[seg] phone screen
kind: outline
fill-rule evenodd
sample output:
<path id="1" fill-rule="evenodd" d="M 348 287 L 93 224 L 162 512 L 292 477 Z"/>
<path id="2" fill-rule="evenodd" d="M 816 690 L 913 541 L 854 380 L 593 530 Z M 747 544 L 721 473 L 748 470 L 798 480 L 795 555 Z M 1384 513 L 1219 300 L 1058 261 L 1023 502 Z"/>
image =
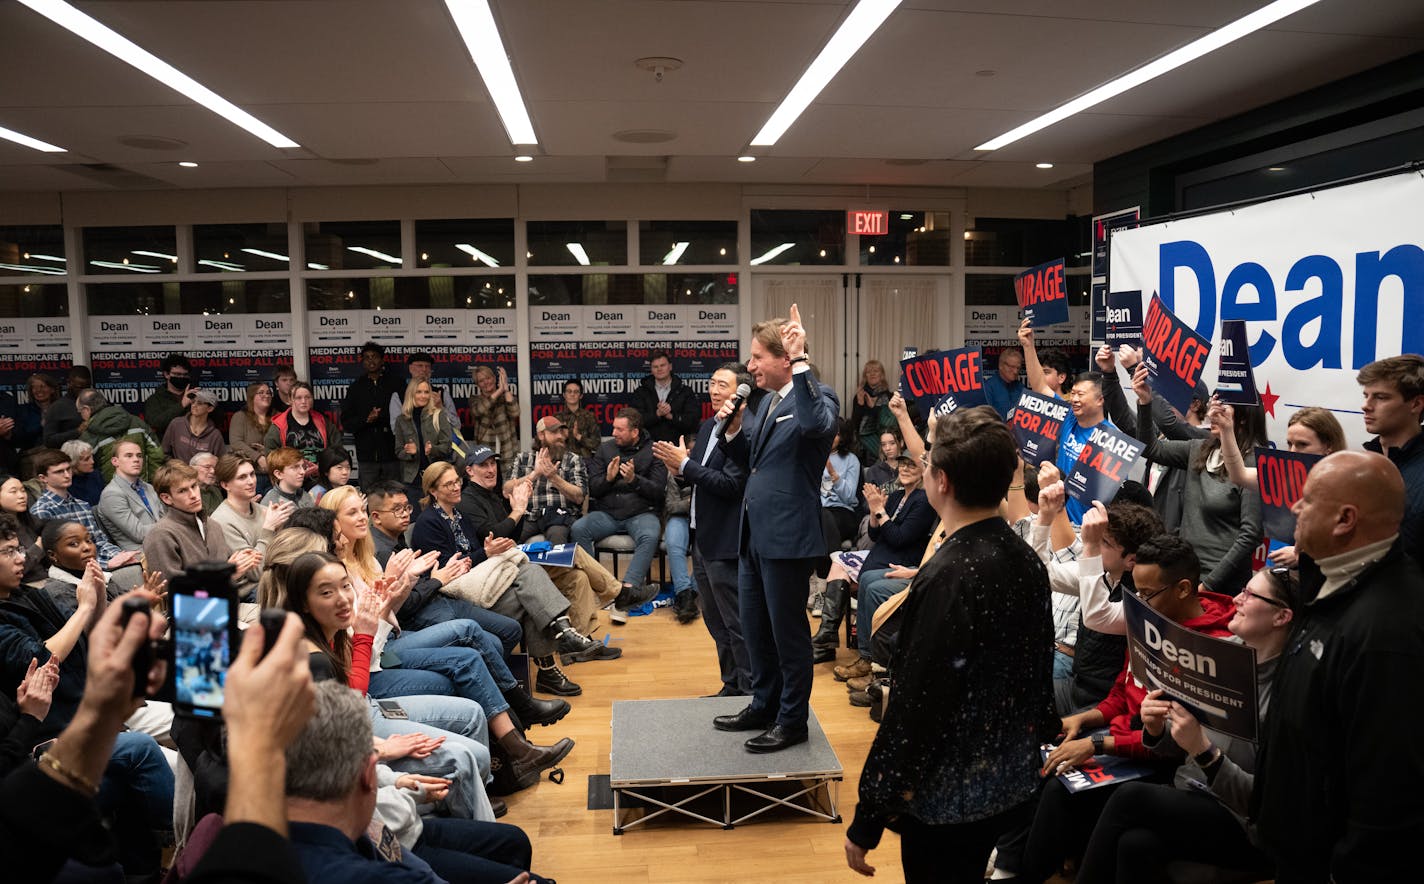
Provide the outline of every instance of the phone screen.
<path id="1" fill-rule="evenodd" d="M 225 681 L 232 654 L 231 637 L 232 616 L 230 598 L 195 588 L 190 591 L 172 593 L 174 676 L 174 699 L 178 711 L 202 717 L 218 717 L 222 706 Z"/>

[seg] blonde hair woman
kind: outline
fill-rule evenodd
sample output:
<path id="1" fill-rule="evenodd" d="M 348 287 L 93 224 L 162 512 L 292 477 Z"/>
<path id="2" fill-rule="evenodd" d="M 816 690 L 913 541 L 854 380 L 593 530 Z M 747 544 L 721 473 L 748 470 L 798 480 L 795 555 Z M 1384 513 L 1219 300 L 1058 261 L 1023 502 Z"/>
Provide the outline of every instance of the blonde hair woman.
<path id="1" fill-rule="evenodd" d="M 441 399 L 427 380 L 414 380 L 407 386 L 400 414 L 395 421 L 396 455 L 401 464 L 401 479 L 408 484 L 414 483 L 418 477 L 430 464 L 450 460 L 454 431 L 451 418 L 443 407 Z"/>

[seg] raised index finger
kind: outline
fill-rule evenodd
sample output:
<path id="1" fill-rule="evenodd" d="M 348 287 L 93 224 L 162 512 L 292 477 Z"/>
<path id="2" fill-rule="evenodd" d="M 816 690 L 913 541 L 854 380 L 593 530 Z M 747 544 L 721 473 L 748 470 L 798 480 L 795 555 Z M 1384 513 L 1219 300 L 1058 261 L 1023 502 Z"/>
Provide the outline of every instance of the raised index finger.
<path id="1" fill-rule="evenodd" d="M 798 305 L 794 303 L 790 306 L 789 317 L 790 322 L 801 324 L 801 318 Z"/>

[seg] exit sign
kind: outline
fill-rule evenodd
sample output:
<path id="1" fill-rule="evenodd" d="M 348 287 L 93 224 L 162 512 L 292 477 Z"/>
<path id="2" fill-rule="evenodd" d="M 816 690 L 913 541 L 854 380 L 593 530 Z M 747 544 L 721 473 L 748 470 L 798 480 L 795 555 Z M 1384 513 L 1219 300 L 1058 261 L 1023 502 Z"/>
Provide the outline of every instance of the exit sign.
<path id="1" fill-rule="evenodd" d="M 853 234 L 875 236 L 888 234 L 888 211 L 882 210 L 848 210 L 847 215 L 847 224 L 849 232 Z"/>

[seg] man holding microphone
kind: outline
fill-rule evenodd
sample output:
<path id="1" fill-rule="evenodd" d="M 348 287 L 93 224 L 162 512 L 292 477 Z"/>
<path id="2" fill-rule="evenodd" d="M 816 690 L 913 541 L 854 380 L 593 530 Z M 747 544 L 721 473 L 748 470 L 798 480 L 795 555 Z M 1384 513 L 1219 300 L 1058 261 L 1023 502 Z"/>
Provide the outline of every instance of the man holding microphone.
<path id="1" fill-rule="evenodd" d="M 819 479 L 831 449 L 838 423 L 839 402 L 831 388 L 819 382 L 811 371 L 799 309 L 793 303 L 788 320 L 774 319 L 754 325 L 748 367 L 758 387 L 770 393 L 736 430 L 729 429 L 721 446 L 728 459 L 748 473 L 740 525 L 738 590 L 741 622 L 750 662 L 752 700 L 740 713 L 714 718 L 715 728 L 728 731 L 763 731 L 745 743 L 751 752 L 774 752 L 806 741 L 813 670 L 811 638 L 805 615 L 805 599 L 815 560 L 826 553 L 819 517 Z M 740 403 L 730 399 L 717 411 L 718 420 L 727 420 Z"/>

